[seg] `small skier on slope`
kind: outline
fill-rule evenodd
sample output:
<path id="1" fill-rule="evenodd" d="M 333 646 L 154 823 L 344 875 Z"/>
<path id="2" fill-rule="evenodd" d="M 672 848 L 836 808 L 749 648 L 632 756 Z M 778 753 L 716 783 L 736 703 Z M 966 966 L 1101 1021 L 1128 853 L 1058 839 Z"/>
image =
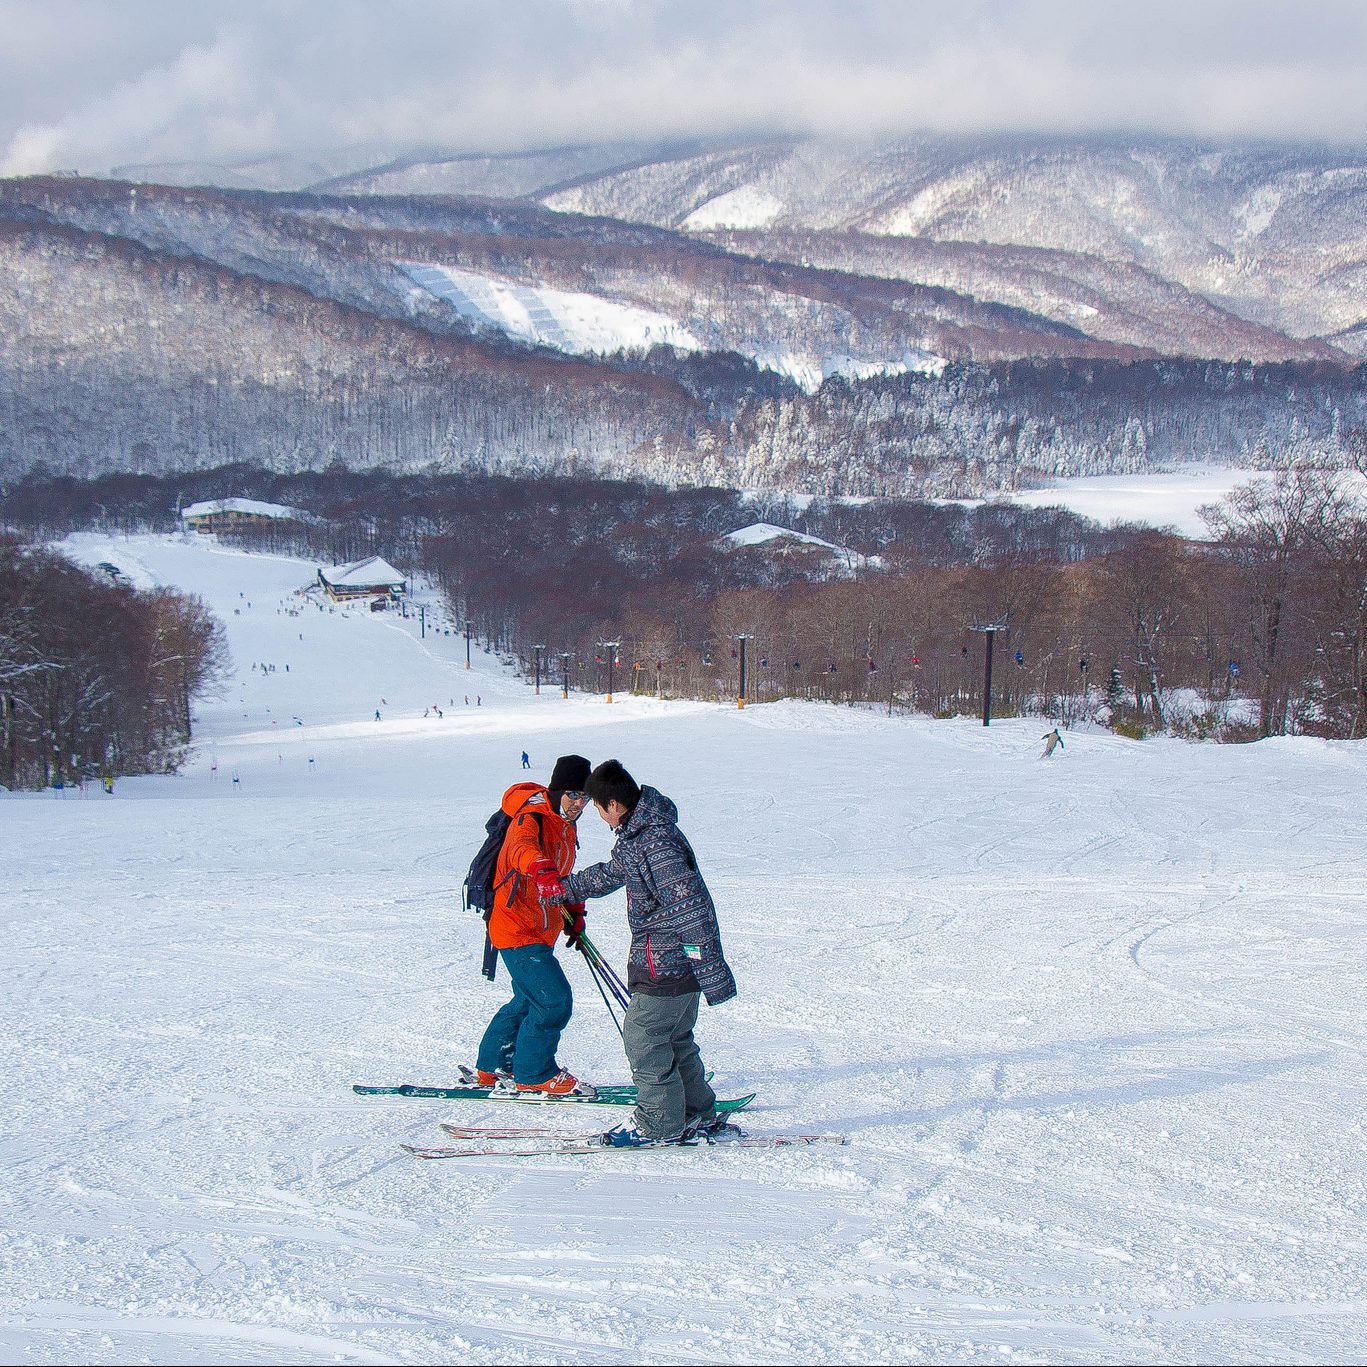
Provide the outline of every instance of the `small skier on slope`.
<path id="1" fill-rule="evenodd" d="M 1058 728 L 1056 727 L 1040 738 L 1045 741 L 1045 747 L 1041 754 L 1040 758 L 1051 758 L 1056 748 L 1064 748 L 1064 743 Z"/>

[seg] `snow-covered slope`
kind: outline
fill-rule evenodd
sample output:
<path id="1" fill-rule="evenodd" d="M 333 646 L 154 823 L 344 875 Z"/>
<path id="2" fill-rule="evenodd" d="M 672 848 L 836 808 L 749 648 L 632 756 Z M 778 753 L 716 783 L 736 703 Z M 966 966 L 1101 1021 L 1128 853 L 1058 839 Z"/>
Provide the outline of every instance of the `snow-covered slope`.
<path id="1" fill-rule="evenodd" d="M 687 352 L 699 349 L 700 343 L 689 331 L 661 313 L 615 302 L 597 295 L 501 280 L 486 273 L 406 261 L 402 267 L 418 287 L 450 303 L 462 317 L 510 336 L 573 353 L 611 353 L 623 350 L 646 350 L 661 343 Z"/>
<path id="2" fill-rule="evenodd" d="M 1129 261 L 1041 247 L 842 231 L 795 233 L 724 230 L 706 236 L 731 250 L 768 259 L 790 261 L 951 289 L 976 299 L 1029 311 L 1097 339 L 1130 346 L 1152 348 L 1164 354 L 1188 354 L 1273 361 L 1313 355 L 1342 362 L 1346 354 L 1356 354 L 1340 335 L 1329 339 L 1332 345 L 1300 341 L 1222 307 L 1195 291 Z"/>
<path id="3" fill-rule="evenodd" d="M 1125 473 L 1150 463 L 1350 458 L 1364 419 L 1364 377 L 1349 363 L 1354 331 L 1337 330 L 1348 351 L 1252 323 L 1143 267 L 1072 252 L 860 234 L 775 231 L 714 236 L 557 212 L 528 201 L 271 195 L 37 176 L 0 185 L 0 470 L 16 476 L 37 465 L 79 477 L 119 469 L 158 471 L 248 460 L 287 470 L 334 461 L 402 470 L 591 468 L 614 475 L 834 493 L 968 495 L 1007 489 L 1039 475 Z M 1335 279 L 1354 280 L 1350 253 L 1333 256 Z M 765 175 L 757 153 L 744 174 Z"/>
<path id="4" fill-rule="evenodd" d="M 1367 959 L 1360 863 L 1367 760 L 1360 745 L 1288 740 L 1226 749 L 1068 732 L 1065 751 L 1040 761 L 1039 723 L 935 722 L 813 706 L 676 706 L 533 689 L 429 621 L 322 608 L 294 595 L 314 566 L 172 541 L 87 538 L 80 555 L 204 594 L 225 619 L 238 674 L 222 698 L 199 706 L 199 754 L 183 776 L 124 780 L 102 792 L 0 799 L 5 925 L 0 1357 L 22 1362 L 342 1362 L 1353 1361 L 1365 1326 L 1363 982 Z M 438 1120 L 509 1123 L 497 1107 L 356 1099 L 353 1080 L 449 1078 L 506 992 L 479 977 L 480 924 L 458 909 L 460 878 L 523 747 L 541 776 L 560 752 L 617 758 L 674 797 L 716 897 L 741 996 L 701 1015 L 699 1040 L 723 1091 L 759 1090 L 751 1128 L 844 1130 L 850 1147 L 798 1153 L 708 1150 L 419 1165 L 396 1144 L 439 1140 Z M 560 1057 L 591 1079 L 622 1077 L 621 1045 L 579 962 L 567 963 L 579 1002 Z M 622 902 L 593 904 L 592 933 L 618 966 L 625 947 Z M 615 1117 L 579 1108 L 524 1117 L 568 1130 Z M 589 815 L 582 858 L 603 857 L 606 830 Z"/>
<path id="5" fill-rule="evenodd" d="M 661 344 L 687 353 L 702 350 L 706 345 L 688 326 L 656 310 L 582 291 L 568 291 L 448 266 L 403 261 L 402 268 L 419 289 L 450 304 L 463 319 L 514 338 L 574 354 L 610 354 L 622 351 L 642 352 Z M 917 348 L 899 349 L 890 357 L 875 343 L 857 355 L 847 351 L 810 351 L 799 336 L 767 345 L 761 339 L 774 331 L 767 313 L 782 312 L 782 305 L 767 311 L 757 299 L 747 316 L 731 317 L 729 328 L 715 315 L 711 320 L 712 346 L 722 343 L 767 369 L 788 377 L 811 394 L 833 375 L 857 378 L 915 372 L 939 376 L 946 363 L 944 358 Z M 845 311 L 828 310 L 827 330 L 834 336 L 853 322 Z"/>

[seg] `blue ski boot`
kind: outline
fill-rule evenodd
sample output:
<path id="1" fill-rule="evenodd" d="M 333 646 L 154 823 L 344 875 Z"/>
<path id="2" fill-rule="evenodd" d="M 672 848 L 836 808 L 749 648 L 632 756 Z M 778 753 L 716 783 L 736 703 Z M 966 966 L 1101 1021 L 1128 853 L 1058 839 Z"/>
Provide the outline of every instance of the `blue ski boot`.
<path id="1" fill-rule="evenodd" d="M 674 1135 L 658 1138 L 643 1135 L 637 1128 L 622 1125 L 613 1128 L 601 1135 L 600 1140 L 604 1147 L 637 1148 L 655 1147 L 686 1144 L 694 1142 L 684 1130 Z"/>

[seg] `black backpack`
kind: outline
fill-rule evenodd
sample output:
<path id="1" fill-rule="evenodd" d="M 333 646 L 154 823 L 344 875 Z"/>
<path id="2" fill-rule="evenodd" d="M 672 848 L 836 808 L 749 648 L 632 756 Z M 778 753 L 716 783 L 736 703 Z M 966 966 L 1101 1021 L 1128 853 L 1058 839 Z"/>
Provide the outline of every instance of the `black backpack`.
<path id="1" fill-rule="evenodd" d="M 472 861 L 463 886 L 463 904 L 465 909 L 478 911 L 487 925 L 495 904 L 495 897 L 504 883 L 509 884 L 506 904 L 511 905 L 517 886 L 517 874 L 511 870 L 500 883 L 495 881 L 499 854 L 513 819 L 499 807 L 486 822 L 486 837 Z M 486 937 L 482 972 L 491 982 L 494 978 L 497 962 L 497 953 L 490 940 L 486 928 Z M 543 829 L 540 812 L 529 812 L 537 822 L 539 830 Z M 518 816 L 522 815 L 524 809 L 519 809 Z"/>

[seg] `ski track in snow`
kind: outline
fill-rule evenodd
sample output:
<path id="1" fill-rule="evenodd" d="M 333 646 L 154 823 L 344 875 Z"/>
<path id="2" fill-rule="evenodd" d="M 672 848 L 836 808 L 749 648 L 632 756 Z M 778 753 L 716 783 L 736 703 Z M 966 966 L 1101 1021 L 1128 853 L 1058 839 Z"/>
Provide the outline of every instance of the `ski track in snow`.
<path id="1" fill-rule="evenodd" d="M 978 726 L 792 703 L 737 709 L 533 691 L 438 622 L 424 642 L 415 619 L 327 609 L 293 596 L 311 567 L 168 538 L 73 538 L 73 554 L 202 594 L 227 623 L 237 673 L 221 698 L 200 703 L 195 757 L 182 776 L 119 780 L 115 792 L 0 798 L 5 930 L 0 1225 L 0 1360 L 20 1362 L 907 1362 L 1360 1361 L 1367 1335 L 1364 982 L 1367 902 L 1361 867 L 1367 751 L 1304 739 L 1212 748 L 1073 731 L 1062 754 L 1040 762 L 1037 719 Z M 844 1130 L 844 1150 L 711 1150 L 418 1164 L 396 1145 L 441 1142 L 436 1122 L 512 1123 L 505 1106 L 353 1097 L 352 1081 L 449 1081 L 506 991 L 479 978 L 479 923 L 458 909 L 464 866 L 525 745 L 541 779 L 557 753 L 615 756 L 675 798 L 714 892 L 741 996 L 700 1016 L 699 1039 L 723 1093 L 758 1090 L 750 1128 Z M 622 1079 L 620 1044 L 579 964 L 568 964 L 578 1003 L 560 1057 L 588 1078 Z M 596 940 L 620 968 L 627 943 L 620 896 L 589 907 Z M 529 1107 L 517 1122 L 576 1129 L 626 1113 Z M 606 830 L 588 816 L 582 862 L 607 854 Z"/>

